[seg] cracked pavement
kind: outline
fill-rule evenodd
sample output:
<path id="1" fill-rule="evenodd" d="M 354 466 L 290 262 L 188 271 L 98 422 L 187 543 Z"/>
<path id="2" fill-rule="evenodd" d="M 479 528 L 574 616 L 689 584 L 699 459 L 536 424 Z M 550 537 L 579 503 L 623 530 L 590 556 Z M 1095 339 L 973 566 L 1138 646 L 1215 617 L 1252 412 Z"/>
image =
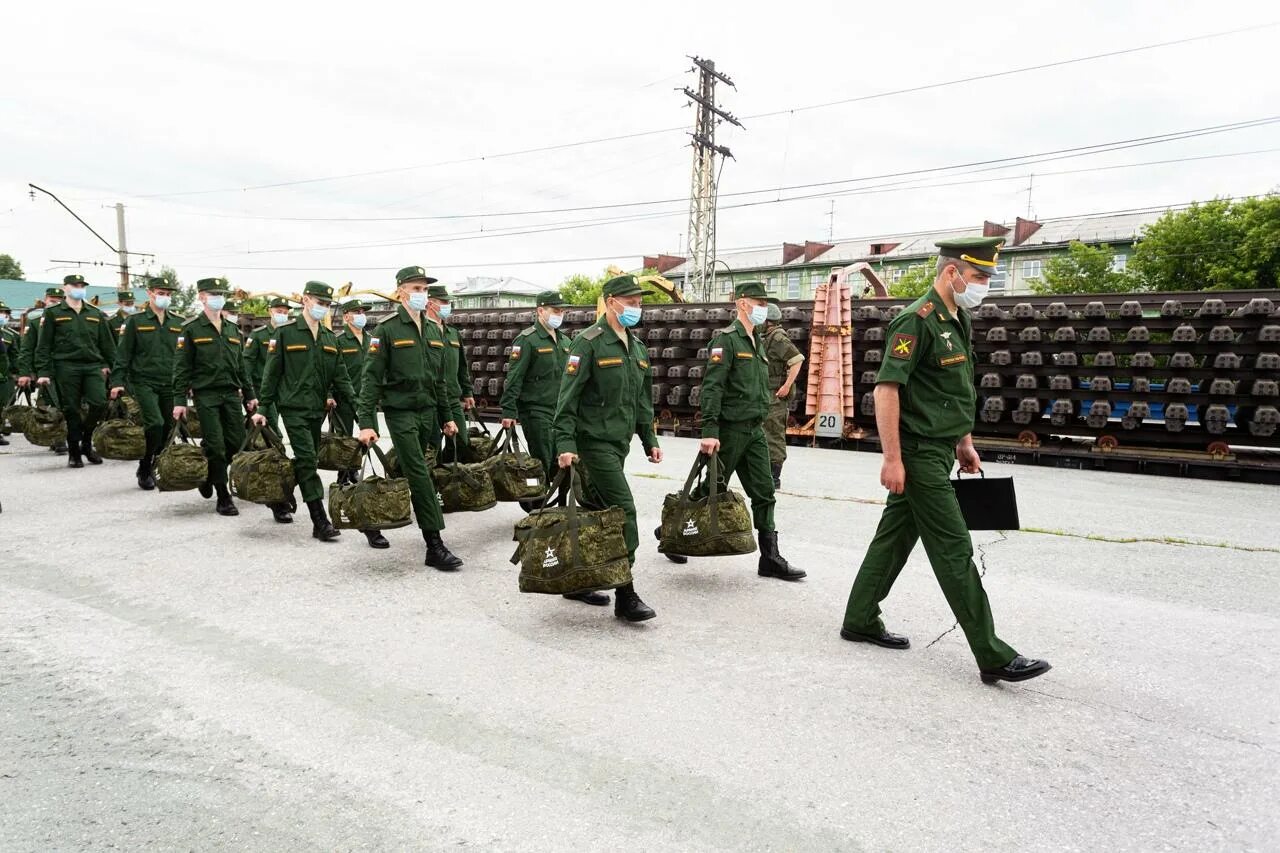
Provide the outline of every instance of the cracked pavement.
<path id="1" fill-rule="evenodd" d="M 390 551 L 372 551 L 351 531 L 335 544 L 312 541 L 307 525 L 275 526 L 267 509 L 241 503 L 241 517 L 222 520 L 195 494 L 140 493 L 128 462 L 69 471 L 58 458 L 15 437 L 0 458 L 0 851 L 144 848 L 303 850 L 389 849 L 906 851 L 1277 850 L 1280 836 L 1280 536 L 1274 487 L 989 464 L 988 475 L 1016 475 L 1023 525 L 1064 534 L 979 532 L 974 541 L 1000 635 L 1024 654 L 1049 658 L 1054 671 L 1025 685 L 984 686 L 919 547 L 884 606 L 888 628 L 913 637 L 913 650 L 896 652 L 841 641 L 837 634 L 848 588 L 879 515 L 878 456 L 792 447 L 778 509 L 781 552 L 810 575 L 795 585 L 756 578 L 753 557 L 666 562 L 650 538 L 664 494 L 682 483 L 697 444 L 666 438 L 667 463 L 629 462 L 643 536 L 636 588 L 660 615 L 639 627 L 617 623 L 608 609 L 518 593 L 510 553 L 516 506 L 449 518 L 445 539 L 468 563 L 456 576 L 425 569 L 416 528 L 389 531 Z M 1166 544 L 1168 537 L 1226 546 Z"/>

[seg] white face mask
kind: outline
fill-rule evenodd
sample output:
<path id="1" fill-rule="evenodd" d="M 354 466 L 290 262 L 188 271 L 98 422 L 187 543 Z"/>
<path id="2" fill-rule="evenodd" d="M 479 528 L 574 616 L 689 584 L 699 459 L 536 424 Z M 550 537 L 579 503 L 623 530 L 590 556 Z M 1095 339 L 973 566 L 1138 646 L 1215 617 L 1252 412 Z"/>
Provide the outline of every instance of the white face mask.
<path id="1" fill-rule="evenodd" d="M 289 316 L 287 312 L 273 312 L 271 315 L 271 320 L 274 326 L 281 326 L 289 322 Z"/>
<path id="2" fill-rule="evenodd" d="M 0 314 L 0 328 L 8 325 L 10 319 L 9 315 L 5 314 Z"/>
<path id="3" fill-rule="evenodd" d="M 363 329 L 367 322 L 367 315 L 360 313 L 352 315 L 349 319 L 349 323 L 354 327 L 359 329 Z"/>
<path id="4" fill-rule="evenodd" d="M 559 329 L 563 321 L 563 314 L 553 314 L 549 313 L 546 317 L 546 323 L 547 327 L 553 330 Z"/>
<path id="5" fill-rule="evenodd" d="M 959 307 L 971 310 L 977 308 L 984 300 L 989 290 L 989 284 L 980 284 L 972 282 L 967 282 L 965 291 L 961 292 L 955 291 L 953 283 L 953 295 L 956 303 Z"/>
<path id="6" fill-rule="evenodd" d="M 134 305 L 124 305 L 120 307 L 125 315 L 132 315 L 138 312 L 138 308 Z"/>
<path id="7" fill-rule="evenodd" d="M 238 324 L 238 314 L 232 313 L 228 313 L 224 315 L 224 320 L 229 323 L 233 324 Z"/>
<path id="8" fill-rule="evenodd" d="M 152 307 L 162 311 L 168 309 L 171 303 L 171 296 L 154 296 L 151 300 Z"/>

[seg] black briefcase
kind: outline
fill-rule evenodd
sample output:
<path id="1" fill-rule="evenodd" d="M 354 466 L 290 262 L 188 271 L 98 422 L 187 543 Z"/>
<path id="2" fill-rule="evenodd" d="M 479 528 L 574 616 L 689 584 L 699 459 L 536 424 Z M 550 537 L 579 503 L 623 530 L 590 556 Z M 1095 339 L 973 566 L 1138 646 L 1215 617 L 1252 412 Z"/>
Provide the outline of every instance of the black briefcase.
<path id="1" fill-rule="evenodd" d="M 969 530 L 1020 530 L 1020 525 L 1013 479 L 1009 477 L 985 480 L 985 473 L 978 479 L 961 480 L 957 472 L 957 477 L 951 481 L 963 516 Z"/>

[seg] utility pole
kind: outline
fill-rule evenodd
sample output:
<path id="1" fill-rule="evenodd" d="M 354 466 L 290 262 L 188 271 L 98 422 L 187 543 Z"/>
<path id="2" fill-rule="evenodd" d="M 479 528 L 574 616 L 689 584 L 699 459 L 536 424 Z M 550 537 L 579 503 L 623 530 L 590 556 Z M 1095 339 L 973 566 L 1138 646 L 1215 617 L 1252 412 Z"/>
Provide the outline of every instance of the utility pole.
<path id="1" fill-rule="evenodd" d="M 706 302 L 713 298 L 715 281 L 717 185 L 716 156 L 734 158 L 729 149 L 715 144 L 715 128 L 722 119 L 740 128 L 742 124 L 731 114 L 718 108 L 715 99 L 715 87 L 719 81 L 737 90 L 731 79 L 716 70 L 714 61 L 691 57 L 700 75 L 697 92 L 685 87 L 682 91 L 697 108 L 691 145 L 694 151 L 688 235 L 689 256 L 685 287 L 695 299 Z"/>
<path id="2" fill-rule="evenodd" d="M 128 262 L 128 254 L 126 241 L 124 205 L 120 203 L 115 204 L 118 238 L 118 246 L 117 253 L 119 258 L 120 286 L 121 291 L 131 289 Z"/>
<path id="3" fill-rule="evenodd" d="M 104 245 L 118 256 L 118 266 L 120 271 L 121 289 L 130 289 L 128 258 L 130 254 L 145 256 L 147 253 L 130 253 L 127 249 L 125 235 L 124 212 L 124 205 L 119 203 L 115 204 L 119 247 L 114 246 L 53 193 L 39 186 L 29 183 L 29 192 L 33 202 L 37 191 L 52 199 L 88 230 Z"/>
<path id="4" fill-rule="evenodd" d="M 835 201 L 833 198 L 830 203 L 829 220 L 829 228 L 828 241 L 829 243 L 833 241 L 834 229 L 834 217 Z"/>

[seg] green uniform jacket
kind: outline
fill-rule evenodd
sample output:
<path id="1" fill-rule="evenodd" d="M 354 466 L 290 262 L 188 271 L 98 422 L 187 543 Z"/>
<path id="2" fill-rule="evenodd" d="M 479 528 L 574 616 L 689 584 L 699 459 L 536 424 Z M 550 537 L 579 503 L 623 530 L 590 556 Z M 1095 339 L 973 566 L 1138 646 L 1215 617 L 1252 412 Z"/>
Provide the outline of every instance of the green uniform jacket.
<path id="1" fill-rule="evenodd" d="M 460 425 L 464 422 L 460 404 L 441 368 L 443 344 L 432 348 L 402 304 L 397 307 L 396 313 L 379 324 L 370 336 L 357 409 L 358 420 L 362 429 L 377 429 L 376 409 L 379 404 L 386 410 L 420 411 L 435 408 L 441 425 L 450 421 Z M 423 312 L 422 319 L 424 331 L 433 324 Z"/>
<path id="2" fill-rule="evenodd" d="M 339 402 L 354 406 L 355 394 L 340 353 L 337 337 L 332 330 L 318 323 L 314 336 L 302 317 L 277 328 L 268 343 L 263 383 L 259 391 L 259 404 L 265 408 L 275 407 L 282 412 L 291 411 L 320 415 L 325 414 L 327 400 L 332 397 Z"/>
<path id="3" fill-rule="evenodd" d="M 521 332 L 513 341 L 500 405 L 503 417 L 516 419 L 524 412 L 554 416 L 561 383 L 572 342 L 566 333 L 560 331 L 554 339 L 549 331 L 540 323 L 535 323 Z"/>
<path id="4" fill-rule="evenodd" d="M 183 330 L 183 319 L 167 311 L 163 320 L 149 307 L 143 312 L 130 316 L 122 327 L 111 378 L 111 387 L 130 387 L 130 383 L 141 383 L 151 387 L 167 387 L 172 383 L 174 355 L 177 341 Z"/>
<path id="5" fill-rule="evenodd" d="M 338 341 L 340 356 L 346 368 L 349 379 L 358 399 L 362 386 L 364 360 L 369 347 L 370 333 L 363 333 L 358 337 L 349 328 L 345 328 L 335 335 Z"/>
<path id="6" fill-rule="evenodd" d="M 639 435 L 646 452 L 659 445 L 653 426 L 652 379 L 647 350 L 643 343 L 628 330 L 626 345 L 608 324 L 607 318 L 602 318 L 572 341 L 561 381 L 554 418 L 555 453 L 577 453 L 579 438 L 602 442 L 628 443 L 633 435 Z"/>
<path id="7" fill-rule="evenodd" d="M 21 347 L 21 339 L 17 333 L 10 328 L 0 329 L 0 335 L 3 339 L 6 352 L 5 358 L 0 359 L 0 375 L 11 376 L 18 376 L 19 351 Z"/>
<path id="8" fill-rule="evenodd" d="M 28 315 L 27 325 L 22 334 L 17 360 L 18 375 L 31 377 L 35 375 L 34 364 L 34 354 L 38 338 L 39 320 L 38 315 L 34 320 Z"/>
<path id="9" fill-rule="evenodd" d="M 441 368 L 450 386 L 451 393 L 453 398 L 469 397 L 473 394 L 471 377 L 466 359 L 463 355 L 463 349 L 459 332 L 447 324 L 440 324 L 427 320 L 425 330 L 430 346 L 439 351 Z"/>
<path id="10" fill-rule="evenodd" d="M 91 367 L 109 367 L 114 361 L 115 342 L 105 313 L 85 302 L 78 313 L 62 302 L 45 309 L 41 317 L 39 334 L 34 355 L 34 365 L 37 377 L 52 377 L 54 363 Z"/>
<path id="11" fill-rule="evenodd" d="M 121 334 L 124 327 L 130 316 L 137 316 L 135 315 L 128 315 L 118 311 L 109 317 L 108 324 L 113 334 L 118 339 Z"/>
<path id="12" fill-rule="evenodd" d="M 239 327 L 223 320 L 220 333 L 203 312 L 183 324 L 183 330 L 177 339 L 172 382 L 174 397 L 178 400 L 187 400 L 188 389 L 194 391 L 239 389 L 245 401 L 254 399 L 254 390 L 244 374 L 241 355 L 242 343 Z"/>
<path id="13" fill-rule="evenodd" d="M 719 438 L 722 424 L 748 429 L 762 425 L 769 408 L 768 365 L 762 328 L 756 327 L 754 341 L 740 321 L 736 319 L 732 326 L 717 331 L 709 345 L 709 361 L 704 373 L 701 396 L 702 432 L 703 438 Z"/>
<path id="14" fill-rule="evenodd" d="M 956 441 L 973 431 L 976 409 L 976 391 L 974 386 L 971 320 L 967 311 L 959 309 L 953 317 L 936 291 L 930 289 L 925 295 L 906 308 L 890 322 L 886 333 L 888 340 L 885 356 L 877 376 L 877 383 L 895 383 L 899 385 L 900 431 L 920 437 Z"/>
<path id="15" fill-rule="evenodd" d="M 781 388 L 792 365 L 805 359 L 803 355 L 788 336 L 785 329 L 777 324 L 764 333 L 765 349 L 768 359 L 768 386 L 772 403 L 774 393 Z M 794 385 L 790 393 L 785 399 L 789 401 L 794 397 L 795 391 Z"/>
<path id="16" fill-rule="evenodd" d="M 244 346 L 242 356 L 242 361 L 246 377 L 257 396 L 263 383 L 267 345 L 276 329 L 268 316 L 267 325 L 259 328 L 244 338 Z"/>

